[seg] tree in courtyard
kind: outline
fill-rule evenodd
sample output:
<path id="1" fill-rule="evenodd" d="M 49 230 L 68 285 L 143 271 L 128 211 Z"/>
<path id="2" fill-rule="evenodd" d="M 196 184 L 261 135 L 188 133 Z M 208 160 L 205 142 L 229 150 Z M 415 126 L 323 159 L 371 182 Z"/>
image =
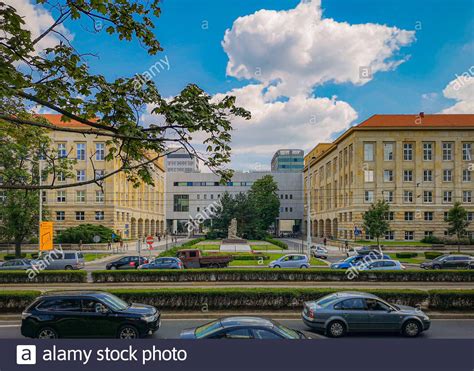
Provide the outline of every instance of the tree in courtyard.
<path id="1" fill-rule="evenodd" d="M 235 105 L 235 97 L 228 96 L 218 99 L 212 97 L 194 84 L 189 84 L 174 98 L 166 99 L 161 96 L 148 72 L 131 76 L 120 76 L 112 80 L 107 79 L 104 75 L 92 73 L 88 64 L 90 59 L 97 56 L 89 50 L 78 50 L 72 35 L 65 27 L 75 22 L 75 39 L 80 39 L 77 33 L 105 32 L 126 41 L 137 40 L 152 56 L 163 50 L 154 33 L 155 23 L 160 14 L 159 0 L 143 1 L 136 0 L 120 1 L 98 0 L 35 0 L 36 5 L 43 12 L 49 12 L 54 19 L 51 25 L 37 35 L 33 35 L 16 9 L 0 0 L 0 122 L 3 130 L 13 127 L 45 128 L 52 131 L 78 133 L 104 139 L 109 149 L 105 161 L 116 161 L 119 165 L 117 169 L 99 177 L 92 177 L 82 181 L 76 181 L 71 176 L 66 183 L 57 184 L 56 178 L 41 185 L 32 178 L 6 178 L 4 168 L 0 168 L 0 175 L 4 177 L 0 189 L 15 190 L 57 189 L 95 183 L 99 184 L 106 178 L 123 171 L 127 179 L 137 185 L 143 182 L 153 184 L 151 163 L 180 146 L 199 158 L 212 170 L 226 179 L 230 177 L 232 172 L 224 167 L 230 161 L 231 119 L 237 116 L 250 119 L 250 112 Z M 46 119 L 30 113 L 41 108 L 62 115 L 62 121 L 75 120 L 83 124 L 82 128 L 51 125 Z M 45 157 L 45 168 L 51 168 L 52 173 L 58 174 L 58 157 Z M 192 141 L 197 135 L 204 146 L 198 151 Z M 144 112 L 150 113 L 147 125 L 142 122 Z"/>
<path id="2" fill-rule="evenodd" d="M 384 236 L 390 229 L 390 225 L 388 221 L 388 216 L 390 209 L 389 205 L 386 201 L 382 200 L 378 200 L 377 202 L 371 205 L 369 209 L 363 215 L 363 226 L 367 234 L 368 234 L 374 238 L 376 238 L 378 248 L 380 251 L 380 237 Z"/>
<path id="3" fill-rule="evenodd" d="M 279 214 L 280 202 L 277 194 L 278 186 L 271 175 L 268 175 L 255 181 L 250 190 L 249 195 L 249 199 L 255 213 L 255 221 L 257 226 L 256 228 L 261 234 L 265 234 L 271 225 L 274 224 Z"/>
<path id="4" fill-rule="evenodd" d="M 467 235 L 467 228 L 470 224 L 467 218 L 467 211 L 464 207 L 463 208 L 458 200 L 449 211 L 446 220 L 449 225 L 448 232 L 449 235 L 456 235 L 458 242 L 458 252 L 460 252 L 461 239 Z"/>

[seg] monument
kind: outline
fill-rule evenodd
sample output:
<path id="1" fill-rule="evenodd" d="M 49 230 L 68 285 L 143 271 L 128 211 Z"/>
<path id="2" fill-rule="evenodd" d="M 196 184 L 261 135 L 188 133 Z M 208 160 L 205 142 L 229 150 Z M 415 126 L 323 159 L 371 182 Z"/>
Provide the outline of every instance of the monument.
<path id="1" fill-rule="evenodd" d="M 220 247 L 220 251 L 250 251 L 251 249 L 247 242 L 247 240 L 239 238 L 237 235 L 237 221 L 234 217 L 230 223 L 228 229 L 228 234 L 227 239 L 224 239 Z"/>

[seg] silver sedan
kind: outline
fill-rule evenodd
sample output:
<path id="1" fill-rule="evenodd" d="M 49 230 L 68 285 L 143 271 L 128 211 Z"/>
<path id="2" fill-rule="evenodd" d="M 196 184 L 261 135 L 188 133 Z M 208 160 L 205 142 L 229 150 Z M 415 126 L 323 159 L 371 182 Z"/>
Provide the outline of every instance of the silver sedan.
<path id="1" fill-rule="evenodd" d="M 389 304 L 375 295 L 359 292 L 339 292 L 324 297 L 318 300 L 304 303 L 302 318 L 305 324 L 313 329 L 324 331 L 329 337 L 341 337 L 350 332 L 398 332 L 408 337 L 416 337 L 422 332 L 428 330 L 430 326 L 430 318 L 422 311 L 413 307 Z"/>

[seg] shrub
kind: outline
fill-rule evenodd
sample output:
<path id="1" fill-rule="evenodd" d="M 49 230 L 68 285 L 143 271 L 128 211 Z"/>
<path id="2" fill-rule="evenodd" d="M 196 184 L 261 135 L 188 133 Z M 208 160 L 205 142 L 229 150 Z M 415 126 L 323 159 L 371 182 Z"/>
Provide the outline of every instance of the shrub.
<path id="1" fill-rule="evenodd" d="M 266 237 L 265 240 L 265 241 L 275 245 L 282 248 L 283 249 L 288 249 L 288 245 L 285 243 L 279 240 L 274 239 L 270 237 Z"/>
<path id="2" fill-rule="evenodd" d="M 194 239 L 186 242 L 181 245 L 181 247 L 190 247 L 195 245 L 198 244 L 198 243 L 206 240 L 206 238 L 202 237 L 200 238 Z"/>
<path id="3" fill-rule="evenodd" d="M 433 244 L 444 244 L 444 239 L 434 236 L 426 236 L 428 237 L 424 237 L 420 242 L 424 243 Z"/>
<path id="4" fill-rule="evenodd" d="M 4 291 L 0 291 L 0 312 L 21 312 L 37 298 L 41 293 L 40 291 L 26 290 L 22 291 L 6 290 Z"/>
<path id="5" fill-rule="evenodd" d="M 87 272 L 85 271 L 61 270 L 53 271 L 42 271 L 35 275 L 33 279 L 28 278 L 28 271 L 13 271 L 0 271 L 0 283 L 6 284 L 27 283 L 62 283 L 66 282 L 77 283 L 81 283 L 86 282 L 87 278 Z"/>
<path id="6" fill-rule="evenodd" d="M 413 258 L 418 256 L 418 253 L 414 252 L 397 252 L 396 255 L 397 258 Z"/>
<path id="7" fill-rule="evenodd" d="M 4 255 L 4 261 L 8 261 L 11 260 L 16 259 L 16 258 L 15 254 L 8 254 Z M 21 253 L 20 256 L 21 260 L 22 259 L 26 258 L 26 254 L 25 253 Z"/>
<path id="8" fill-rule="evenodd" d="M 430 295 L 429 308 L 437 309 L 442 310 L 470 310 L 474 309 L 474 290 L 429 290 Z"/>
<path id="9" fill-rule="evenodd" d="M 424 252 L 424 255 L 426 259 L 430 259 L 431 260 L 436 258 L 442 255 L 444 255 L 445 254 L 441 252 L 437 252 L 427 251 L 429 252 Z"/>
<path id="10" fill-rule="evenodd" d="M 71 243 L 76 244 L 81 242 L 85 244 L 94 243 L 93 237 L 97 235 L 101 238 L 100 242 L 105 243 L 112 242 L 112 234 L 116 235 L 114 239 L 115 242 L 121 240 L 120 236 L 117 236 L 114 231 L 111 229 L 102 225 L 82 224 L 77 226 L 68 228 L 60 232 L 57 238 L 57 243 Z"/>

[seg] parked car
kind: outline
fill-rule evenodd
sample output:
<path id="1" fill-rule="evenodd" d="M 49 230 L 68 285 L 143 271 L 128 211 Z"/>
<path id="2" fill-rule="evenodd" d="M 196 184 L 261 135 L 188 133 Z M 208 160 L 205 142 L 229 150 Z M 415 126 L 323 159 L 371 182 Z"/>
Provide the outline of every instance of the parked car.
<path id="1" fill-rule="evenodd" d="M 141 304 L 130 304 L 109 293 L 97 291 L 72 291 L 70 292 L 57 292 L 45 294 L 34 301 L 22 314 L 21 334 L 26 337 L 43 339 L 66 338 L 88 338 L 103 337 L 129 339 L 143 337 L 158 330 L 161 324 L 160 313 L 155 307 Z"/>
<path id="2" fill-rule="evenodd" d="M 183 269 L 183 264 L 180 259 L 173 257 L 164 257 L 160 258 L 157 258 L 154 260 L 148 263 L 139 266 L 138 269 Z"/>
<path id="3" fill-rule="evenodd" d="M 328 258 L 328 251 L 324 246 L 320 245 L 315 245 L 311 247 L 311 253 L 315 258 L 326 259 Z"/>
<path id="4" fill-rule="evenodd" d="M 270 268 L 310 268 L 310 262 L 307 256 L 303 254 L 287 254 L 274 261 L 270 262 L 268 266 Z"/>
<path id="5" fill-rule="evenodd" d="M 0 266 L 0 270 L 27 270 L 32 268 L 31 261 L 27 259 L 14 259 L 2 263 Z"/>
<path id="6" fill-rule="evenodd" d="M 186 249 L 184 250 L 179 250 L 177 256 L 182 262 L 185 268 L 216 268 L 227 267 L 229 263 L 234 258 L 230 255 L 202 255 L 201 250 L 197 249 Z"/>
<path id="7" fill-rule="evenodd" d="M 427 261 L 420 264 L 420 267 L 426 269 L 467 269 L 471 268 L 474 261 L 474 257 L 467 255 L 451 255 L 447 254 L 438 257 L 430 261 Z"/>
<path id="8" fill-rule="evenodd" d="M 272 320 L 256 317 L 248 317 L 241 316 L 237 317 L 229 317 L 216 320 L 195 328 L 186 329 L 181 332 L 180 339 L 256 339 L 260 340 L 271 339 L 304 339 L 309 338 L 300 331 L 288 328 Z"/>
<path id="9" fill-rule="evenodd" d="M 398 332 L 408 337 L 415 337 L 430 327 L 430 319 L 422 310 L 407 306 L 390 304 L 374 295 L 361 292 L 341 292 L 328 295 L 318 300 L 304 303 L 302 314 L 303 322 L 312 329 L 323 331 L 330 337 L 341 337 L 350 332 Z"/>
<path id="10" fill-rule="evenodd" d="M 31 265 L 41 267 L 41 269 L 50 270 L 72 270 L 83 269 L 85 265 L 84 257 L 82 252 L 76 252 L 72 251 L 70 252 L 54 251 L 49 253 L 45 256 L 41 256 L 37 259 L 31 261 Z"/>
<path id="11" fill-rule="evenodd" d="M 111 262 L 106 265 L 106 269 L 108 270 L 125 269 L 134 269 L 138 268 L 138 266 L 148 263 L 148 259 L 144 257 L 140 256 L 125 256 L 115 261 Z"/>
<path id="12" fill-rule="evenodd" d="M 330 267 L 332 269 L 348 269 L 354 266 L 358 266 L 363 264 L 365 265 L 375 260 L 379 260 L 383 259 L 387 260 L 391 260 L 390 256 L 386 255 L 380 255 L 377 253 L 367 255 L 362 255 L 352 256 L 340 261 L 331 264 Z"/>
<path id="13" fill-rule="evenodd" d="M 359 268 L 361 270 L 369 270 L 373 271 L 382 270 L 400 270 L 407 269 L 398 260 L 384 259 L 380 259 L 382 260 L 373 261 L 366 264 L 362 264 Z"/>
<path id="14" fill-rule="evenodd" d="M 354 256 L 363 255 L 367 255 L 371 253 L 375 253 L 380 255 L 383 254 L 382 250 L 379 250 L 377 246 L 364 246 L 360 247 L 353 247 L 348 249 L 347 254 L 346 252 L 347 257 Z"/>

